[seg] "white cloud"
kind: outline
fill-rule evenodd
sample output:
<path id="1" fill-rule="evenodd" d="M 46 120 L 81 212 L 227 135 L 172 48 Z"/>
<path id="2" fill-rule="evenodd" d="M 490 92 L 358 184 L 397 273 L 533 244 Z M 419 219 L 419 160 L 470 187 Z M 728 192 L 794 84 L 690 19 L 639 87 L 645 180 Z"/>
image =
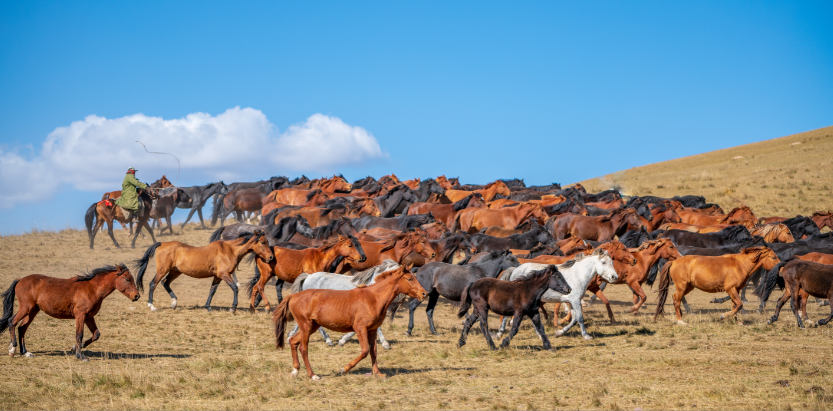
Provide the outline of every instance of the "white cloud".
<path id="1" fill-rule="evenodd" d="M 0 208 L 8 208 L 20 203 L 48 197 L 60 186 L 69 185 L 81 190 L 101 192 L 118 188 L 126 167 L 137 167 L 139 179 L 148 183 L 166 173 L 171 180 L 176 176 L 176 162 L 171 156 L 147 154 L 137 140 L 145 144 L 148 150 L 171 153 L 180 159 L 183 177 L 191 181 L 234 181 L 245 176 L 264 178 L 280 173 L 298 172 L 323 173 L 335 171 L 339 167 L 363 164 L 386 156 L 373 135 L 363 128 L 346 124 L 338 118 L 315 113 L 303 123 L 290 126 L 283 134 L 257 109 L 236 107 L 216 116 L 203 113 L 193 113 L 179 119 L 166 120 L 139 114 L 113 119 L 91 115 L 66 127 L 58 127 L 48 135 L 38 156 L 28 159 L 16 152 L 0 151 Z"/>

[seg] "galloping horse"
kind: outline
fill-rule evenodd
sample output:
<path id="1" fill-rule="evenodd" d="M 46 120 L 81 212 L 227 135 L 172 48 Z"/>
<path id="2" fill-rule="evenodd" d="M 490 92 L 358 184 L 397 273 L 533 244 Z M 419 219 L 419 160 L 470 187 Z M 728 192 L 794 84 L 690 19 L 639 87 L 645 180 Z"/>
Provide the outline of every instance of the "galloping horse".
<path id="1" fill-rule="evenodd" d="M 509 207 L 496 210 L 486 209 L 474 209 L 470 208 L 462 210 L 458 213 L 451 228 L 453 232 L 459 230 L 472 234 L 477 233 L 482 229 L 494 226 L 499 226 L 511 229 L 515 229 L 528 219 L 533 217 L 537 219 L 542 223 L 548 217 L 539 203 L 526 202 L 514 207 Z"/>
<path id="2" fill-rule="evenodd" d="M 629 225 L 634 229 L 638 229 L 643 226 L 636 211 L 629 208 L 621 208 L 613 211 L 610 215 L 605 216 L 591 217 L 572 214 L 564 214 L 558 217 L 554 225 L 554 237 L 558 240 L 573 236 L 588 240 L 604 242 L 612 239 L 616 236 L 624 234 L 627 230 Z"/>
<path id="3" fill-rule="evenodd" d="M 35 274 L 14 280 L 8 290 L 1 295 L 3 299 L 3 315 L 0 319 L 0 334 L 9 328 L 11 340 L 8 353 L 14 357 L 15 347 L 19 344 L 21 356 L 33 357 L 32 353 L 27 351 L 25 344 L 25 332 L 41 310 L 51 317 L 61 319 L 75 319 L 76 331 L 75 344 L 72 348 L 77 359 L 86 361 L 86 357 L 82 354 L 81 350 L 100 338 L 100 333 L 93 317 L 99 312 L 103 300 L 116 289 L 132 301 L 137 301 L 140 296 L 130 272 L 123 263 L 116 266 L 105 266 L 76 277 L 68 279 L 61 279 Z M 90 339 L 83 341 L 83 335 L 85 324 L 93 335 Z M 17 297 L 19 308 L 17 314 L 13 314 L 14 302 Z M 18 340 L 15 339 L 15 327 L 17 327 Z"/>
<path id="4" fill-rule="evenodd" d="M 227 193 L 223 198 L 219 208 L 215 211 L 215 215 L 219 216 L 222 226 L 227 216 L 234 212 L 238 222 L 243 222 L 243 213 L 261 211 L 264 206 L 270 201 L 269 197 L 270 193 L 283 187 L 291 186 L 291 184 L 283 179 L 279 185 L 272 183 L 265 183 L 255 188 L 249 188 L 234 190 Z"/>
<path id="5" fill-rule="evenodd" d="M 90 243 L 90 249 L 94 249 L 94 240 L 97 233 L 106 221 L 108 228 L 108 233 L 116 248 L 121 248 L 113 234 L 113 220 L 119 221 L 123 226 L 127 221 L 124 216 L 123 209 L 110 200 L 103 200 L 91 205 L 85 213 L 85 223 Z M 139 201 L 142 201 L 143 207 L 140 213 L 136 213 L 138 218 L 137 228 L 133 236 L 131 247 L 135 248 L 136 239 L 144 226 L 149 232 L 153 241 L 155 242 L 155 238 L 152 230 L 148 222 L 151 212 L 153 199 L 147 190 L 138 190 L 139 196 Z"/>
<path id="6" fill-rule="evenodd" d="M 721 319 L 727 316 L 735 316 L 738 311 L 742 309 L 743 303 L 738 294 L 738 290 L 744 288 L 751 274 L 755 272 L 762 267 L 767 270 L 771 270 L 780 261 L 775 252 L 766 247 L 753 247 L 742 250 L 740 254 L 732 254 L 721 256 L 684 256 L 665 264 L 659 275 L 659 292 L 655 321 L 663 312 L 670 282 L 673 279 L 677 291 L 673 295 L 677 324 L 684 324 L 680 307 L 681 301 L 685 295 L 695 288 L 711 293 L 722 292 L 728 293 L 733 303 L 733 309 L 727 313 L 721 314 Z"/>
<path id="7" fill-rule="evenodd" d="M 482 189 L 473 191 L 482 195 L 484 201 L 489 202 L 493 200 L 497 194 L 499 194 L 507 197 L 511 195 L 511 191 L 504 182 L 498 180 L 487 185 Z M 459 190 L 446 190 L 445 195 L 451 202 L 456 202 L 471 194 L 471 191 Z"/>
<path id="8" fill-rule="evenodd" d="M 791 306 L 800 328 L 804 328 L 799 311 L 803 311 L 804 318 L 809 320 L 806 313 L 806 304 L 810 295 L 818 298 L 829 299 L 833 298 L 833 265 L 828 264 L 833 262 L 833 256 L 816 253 L 811 253 L 817 255 L 811 257 L 805 256 L 790 260 L 783 267 L 780 272 L 780 276 L 785 280 L 785 291 L 783 295 L 777 302 L 774 314 L 768 321 L 767 325 L 777 321 L 781 309 L 786 300 L 791 299 Z M 831 315 L 826 319 L 820 320 L 815 324 L 819 326 L 827 324 L 833 317 L 833 306 L 831 306 Z M 765 287 L 768 288 L 767 295 L 774 289 L 775 281 Z"/>
<path id="9" fill-rule="evenodd" d="M 152 312 L 157 310 L 153 303 L 153 295 L 156 285 L 163 280 L 162 285 L 171 297 L 171 308 L 175 309 L 177 305 L 177 298 L 169 285 L 182 274 L 195 278 L 213 278 L 205 308 L 210 311 L 210 303 L 220 281 L 225 281 L 233 291 L 234 297 L 231 309 L 234 313 L 238 300 L 238 288 L 232 276 L 240 261 L 246 254 L 255 253 L 260 259 L 268 261 L 275 259 L 262 230 L 252 234 L 243 234 L 240 239 L 213 242 L 203 247 L 196 247 L 175 241 L 162 243 L 158 242 L 149 247 L 141 259 L 137 260 L 138 270 L 137 281 L 139 289 L 143 289 L 142 279 L 147 268 L 150 258 L 156 255 L 157 273 L 149 284 L 148 305 Z"/>
<path id="10" fill-rule="evenodd" d="M 312 370 L 308 356 L 309 336 L 321 326 L 339 332 L 356 332 L 361 349 L 360 355 L 339 371 L 345 374 L 370 353 L 373 375 L 385 377 L 379 370 L 376 362 L 377 350 L 376 346 L 377 330 L 382 324 L 386 315 L 386 310 L 400 293 L 414 298 L 425 299 L 426 292 L 408 271 L 403 266 L 397 269 L 380 274 L 373 285 L 344 291 L 315 289 L 302 291 L 287 297 L 277 308 L 272 319 L 274 325 L 277 349 L 283 349 L 285 326 L 291 315 L 301 331 L 290 339 L 293 361 L 292 376 L 297 376 L 300 366 L 298 351 L 299 346 L 309 377 L 315 380 L 321 379 Z"/>

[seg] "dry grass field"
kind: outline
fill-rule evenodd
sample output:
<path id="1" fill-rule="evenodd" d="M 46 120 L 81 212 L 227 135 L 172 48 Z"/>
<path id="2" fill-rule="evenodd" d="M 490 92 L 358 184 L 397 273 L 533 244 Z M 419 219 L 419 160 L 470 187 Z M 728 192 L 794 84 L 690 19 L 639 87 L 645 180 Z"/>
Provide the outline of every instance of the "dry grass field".
<path id="1" fill-rule="evenodd" d="M 833 126 L 793 135 L 638 167 L 582 182 L 588 191 L 595 192 L 619 186 L 624 194 L 668 196 L 691 194 L 706 196 L 707 201 L 720 204 L 726 211 L 738 205 L 749 205 L 757 216 L 778 216 L 811 215 L 813 211 L 833 209 L 830 196 L 833 185 Z"/>
<path id="2" fill-rule="evenodd" d="M 655 324 L 649 315 L 635 317 L 626 313 L 630 293 L 623 285 L 608 288 L 619 323 L 610 324 L 599 302 L 588 308 L 588 327 L 595 340 L 583 341 L 576 328 L 562 338 L 553 339 L 554 352 L 545 351 L 527 322 L 508 349 L 492 353 L 477 330 L 472 330 L 467 347 L 456 349 L 460 323 L 449 303 L 442 302 L 435 313 L 441 336 L 428 335 L 423 305 L 418 312 L 414 338 L 403 336 L 407 316 L 384 326 L 393 350 L 380 352 L 380 364 L 388 379 L 369 378 L 369 359 L 348 375 L 340 377 L 334 372 L 359 353 L 356 341 L 342 347 L 326 347 L 318 335 L 313 336 L 310 357 L 322 381 L 290 378 L 291 362 L 289 350 L 276 351 L 269 316 L 261 311 L 253 315 L 241 310 L 235 315 L 219 308 L 209 313 L 202 309 L 210 282 L 181 277 L 173 284 L 181 308 L 170 310 L 166 292 L 156 292 L 158 312 L 149 312 L 144 297 L 134 304 L 117 292 L 107 298 L 97 319 L 103 337 L 84 351 L 91 361 L 81 363 L 68 353 L 74 338 L 73 323 L 40 315 L 27 332 L 28 347 L 36 357 L 0 359 L 0 408 L 7 409 L 571 409 L 792 409 L 820 409 L 833 407 L 833 351 L 831 326 L 800 331 L 787 313 L 774 326 L 765 325 L 766 316 L 749 313 L 739 316 L 740 322 L 718 320 L 719 313 L 729 308 L 707 303 L 712 296 L 695 290 L 689 300 L 696 314 L 687 317 L 688 326 L 676 326 L 669 315 Z M 98 250 L 88 251 L 85 231 L 68 230 L 0 237 L 0 286 L 5 290 L 13 279 L 36 272 L 65 278 L 104 264 L 135 260 L 151 242 L 139 239 L 137 249 L 115 250 L 105 236 L 98 238 Z M 187 227 L 172 238 L 192 244 L 205 244 L 210 233 Z M 214 299 L 215 308 L 229 307 L 232 292 L 223 284 Z M 829 308 L 809 307 L 811 317 L 819 319 Z M 243 265 L 238 273 L 242 282 L 251 274 L 252 268 Z M 654 311 L 655 295 L 651 291 L 645 314 Z M 126 232 L 117 231 L 118 240 L 126 242 Z M 788 380 L 788 387 L 775 383 Z"/>

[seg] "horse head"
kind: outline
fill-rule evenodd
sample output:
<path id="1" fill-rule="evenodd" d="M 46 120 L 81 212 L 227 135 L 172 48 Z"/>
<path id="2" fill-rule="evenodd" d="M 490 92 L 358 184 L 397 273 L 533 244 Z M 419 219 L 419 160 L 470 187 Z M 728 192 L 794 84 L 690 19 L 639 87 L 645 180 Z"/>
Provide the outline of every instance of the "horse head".
<path id="1" fill-rule="evenodd" d="M 414 274 L 410 273 L 411 266 L 401 266 L 396 269 L 384 272 L 376 277 L 376 283 L 378 284 L 389 278 L 393 278 L 396 279 L 396 286 L 398 289 L 398 293 L 404 294 L 417 299 L 420 301 L 424 300 L 428 295 L 426 291 L 421 285 Z"/>
<path id="2" fill-rule="evenodd" d="M 117 267 L 116 277 L 114 280 L 114 287 L 132 301 L 136 301 L 139 299 L 140 295 L 133 277 L 128 268 L 123 264 L 118 264 Z"/>
<path id="3" fill-rule="evenodd" d="M 618 275 L 615 269 L 613 260 L 607 251 L 603 250 L 602 247 L 595 249 L 589 257 L 579 258 L 577 256 L 576 260 L 584 260 L 591 259 L 595 260 L 593 264 L 593 269 L 596 274 L 602 277 L 607 283 L 613 283 L 618 280 Z"/>
<path id="4" fill-rule="evenodd" d="M 274 258 L 273 249 L 270 247 L 264 231 L 260 230 L 256 230 L 251 240 L 249 240 L 250 247 L 248 248 L 252 251 L 260 258 L 265 262 L 270 263 Z"/>
<path id="5" fill-rule="evenodd" d="M 767 247 L 753 247 L 749 248 L 741 249 L 741 254 L 746 256 L 756 262 L 761 263 L 762 267 L 768 271 L 771 271 L 775 266 L 781 262 L 781 261 L 775 252 L 771 249 Z"/>
<path id="6" fill-rule="evenodd" d="M 307 219 L 303 215 L 297 214 L 291 218 L 294 225 L 295 231 L 307 238 L 314 238 L 314 232 Z"/>
<path id="7" fill-rule="evenodd" d="M 413 231 L 408 234 L 410 238 L 410 243 L 413 247 L 413 251 L 421 255 L 427 259 L 433 259 L 436 255 L 433 249 L 427 241 L 424 231 L 418 229 Z"/>
<path id="8" fill-rule="evenodd" d="M 337 254 L 355 262 L 364 262 L 367 258 L 363 251 L 360 243 L 353 235 L 345 236 L 338 233 L 338 237 L 334 244 L 327 246 L 325 244 L 324 248 L 333 248 L 336 250 Z"/>

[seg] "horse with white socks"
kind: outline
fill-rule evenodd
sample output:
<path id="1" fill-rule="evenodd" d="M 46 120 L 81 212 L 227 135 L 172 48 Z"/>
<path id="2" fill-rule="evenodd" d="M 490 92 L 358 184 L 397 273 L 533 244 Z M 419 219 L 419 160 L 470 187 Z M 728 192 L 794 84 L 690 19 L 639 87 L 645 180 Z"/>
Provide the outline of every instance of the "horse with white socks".
<path id="1" fill-rule="evenodd" d="M 562 329 L 557 331 L 554 336 L 558 337 L 564 334 L 578 322 L 583 337 L 587 340 L 594 338 L 586 332 L 582 310 L 581 300 L 590 282 L 595 275 L 600 275 L 606 282 L 614 282 L 619 278 L 613 266 L 613 261 L 606 251 L 597 248 L 590 256 L 584 256 L 580 253 L 576 255 L 576 259 L 557 266 L 572 290 L 569 294 L 565 295 L 548 289 L 541 298 L 541 302 L 554 303 L 565 302 L 570 304 L 572 311 L 572 321 Z M 512 281 L 525 277 L 531 272 L 543 270 L 548 264 L 525 263 L 516 268 L 509 270 L 499 278 Z M 505 317 L 496 337 L 500 338 L 505 331 L 509 318 Z"/>

